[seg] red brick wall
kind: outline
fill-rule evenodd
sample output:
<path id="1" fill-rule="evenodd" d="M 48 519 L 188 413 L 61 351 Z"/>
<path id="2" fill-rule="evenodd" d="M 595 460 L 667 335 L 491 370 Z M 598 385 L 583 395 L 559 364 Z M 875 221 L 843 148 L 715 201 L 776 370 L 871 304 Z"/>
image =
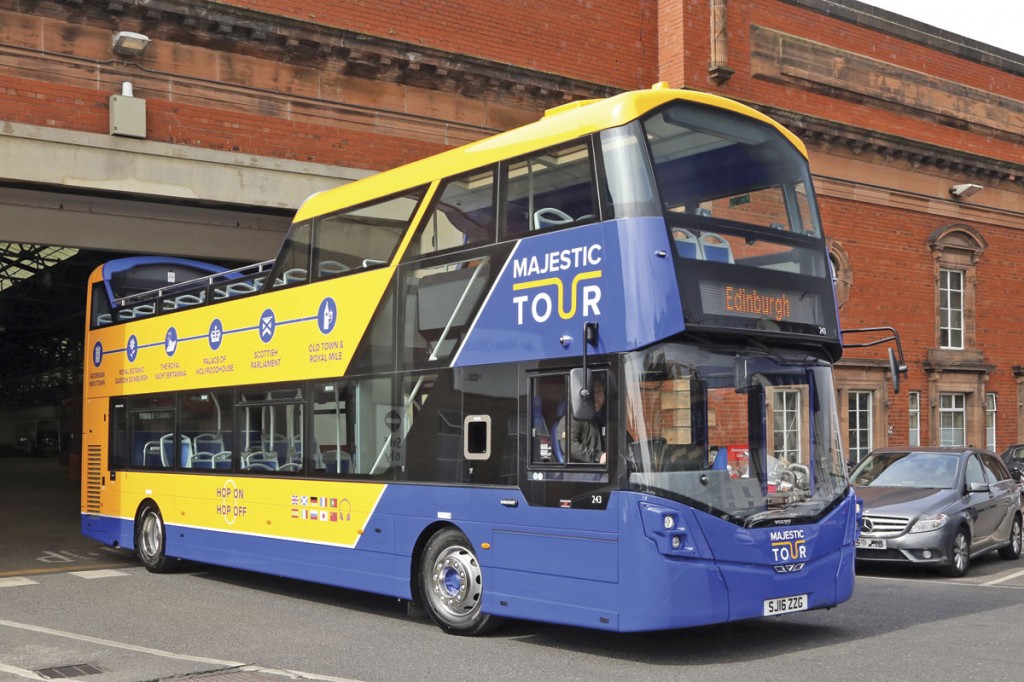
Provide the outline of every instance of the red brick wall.
<path id="1" fill-rule="evenodd" d="M 848 200 L 826 198 L 821 202 L 822 218 L 833 236 L 839 236 L 855 275 L 852 296 L 840 311 L 843 328 L 890 325 L 898 329 L 911 371 L 897 396 L 889 392 L 889 421 L 893 426 L 892 444 L 907 443 L 908 391 L 921 391 L 921 443 L 929 444 L 928 377 L 924 370 L 926 350 L 935 347 L 937 330 L 935 261 L 926 241 L 933 231 L 954 222 L 942 217 Z M 975 317 L 975 349 L 982 352 L 985 362 L 995 365 L 985 389 L 998 395 L 997 442 L 1000 447 L 1019 441 L 1016 428 L 1016 380 L 1011 367 L 1024 364 L 1024 327 L 1006 321 L 1015 309 L 1012 302 L 1022 295 L 1019 254 L 1024 253 L 1024 232 L 977 223 L 964 223 L 975 229 L 989 244 L 976 264 Z M 884 358 L 884 347 L 848 350 L 844 357 Z"/>
<path id="2" fill-rule="evenodd" d="M 419 0 L 357 0 L 349 2 L 324 2 L 320 0 L 226 0 L 227 4 L 452 52 L 629 89 L 647 87 L 654 82 L 657 44 L 656 0 Z"/>
<path id="3" fill-rule="evenodd" d="M 385 169 L 441 151 L 445 146 L 387 135 L 349 131 L 330 125 L 315 125 L 305 122 L 178 103 L 159 98 L 154 93 L 136 90 L 136 95 L 147 98 L 147 140 L 302 161 L 342 165 L 363 169 Z M 54 84 L 26 79 L 4 78 L 0 80 L 0 120 L 79 131 L 107 134 L 109 128 L 109 91 L 67 84 Z"/>
<path id="4" fill-rule="evenodd" d="M 707 78 L 710 55 L 710 13 L 708 0 L 673 0 L 663 3 L 660 19 L 673 29 L 661 33 L 660 78 L 674 85 L 713 92 L 752 103 L 767 105 L 826 119 L 862 126 L 875 131 L 908 137 L 944 147 L 1016 162 L 1020 159 L 1018 143 L 993 138 L 990 134 L 970 132 L 917 117 L 910 110 L 881 105 L 880 101 L 862 97 L 860 102 L 838 99 L 827 92 L 817 92 L 787 83 L 773 82 L 751 76 L 751 26 L 768 28 L 935 77 L 1013 99 L 1024 99 L 1024 79 L 999 69 L 784 2 L 761 0 L 727 3 L 728 66 L 736 73 L 720 87 Z"/>

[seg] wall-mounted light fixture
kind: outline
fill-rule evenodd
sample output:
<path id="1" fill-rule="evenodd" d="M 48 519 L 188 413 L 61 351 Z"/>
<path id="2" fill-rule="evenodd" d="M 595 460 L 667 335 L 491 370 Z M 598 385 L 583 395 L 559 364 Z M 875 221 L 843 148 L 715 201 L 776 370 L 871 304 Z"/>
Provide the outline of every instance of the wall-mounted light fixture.
<path id="1" fill-rule="evenodd" d="M 970 183 L 965 183 L 961 184 L 955 184 L 950 189 L 950 193 L 954 198 L 959 199 L 967 198 L 984 189 L 981 185 Z"/>
<path id="2" fill-rule="evenodd" d="M 112 48 L 114 53 L 124 56 L 139 56 L 145 51 L 151 40 L 148 36 L 138 33 L 127 31 L 120 31 L 114 34 L 112 42 Z"/>

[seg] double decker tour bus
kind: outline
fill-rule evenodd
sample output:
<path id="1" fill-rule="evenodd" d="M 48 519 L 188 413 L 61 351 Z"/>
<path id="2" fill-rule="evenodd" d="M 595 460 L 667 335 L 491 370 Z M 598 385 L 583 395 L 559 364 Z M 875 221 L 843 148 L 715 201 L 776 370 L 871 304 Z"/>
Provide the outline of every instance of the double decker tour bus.
<path id="1" fill-rule="evenodd" d="M 715 96 L 660 87 L 552 109 L 538 122 L 310 197 L 301 205 L 277 259 L 238 270 L 168 276 L 147 291 L 115 296 L 108 281 L 125 267 L 98 267 L 90 281 L 84 400 L 82 532 L 114 547 L 133 548 L 150 572 L 170 571 L 184 558 L 378 593 L 421 604 L 438 626 L 457 634 L 481 634 L 509 617 L 620 631 L 675 628 L 836 606 L 852 594 L 857 514 L 841 448 L 831 367 L 843 351 L 829 264 L 803 145 L 791 132 L 749 107 Z"/>

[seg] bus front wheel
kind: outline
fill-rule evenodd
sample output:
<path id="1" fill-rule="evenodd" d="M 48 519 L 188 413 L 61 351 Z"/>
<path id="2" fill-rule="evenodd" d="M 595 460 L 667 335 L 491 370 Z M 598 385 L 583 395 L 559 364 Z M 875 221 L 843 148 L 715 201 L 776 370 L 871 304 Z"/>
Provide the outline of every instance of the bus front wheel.
<path id="1" fill-rule="evenodd" d="M 164 573 L 176 570 L 180 564 L 180 560 L 165 555 L 165 528 L 159 509 L 154 504 L 147 504 L 142 509 L 137 517 L 135 529 L 135 543 L 137 556 L 148 571 L 155 573 Z"/>
<path id="2" fill-rule="evenodd" d="M 477 635 L 491 631 L 500 625 L 501 619 L 482 612 L 483 578 L 480 564 L 467 537 L 458 529 L 449 527 L 439 531 L 430 538 L 423 552 L 419 580 L 420 593 L 425 607 L 432 620 L 440 627 L 451 634 L 466 635 Z"/>

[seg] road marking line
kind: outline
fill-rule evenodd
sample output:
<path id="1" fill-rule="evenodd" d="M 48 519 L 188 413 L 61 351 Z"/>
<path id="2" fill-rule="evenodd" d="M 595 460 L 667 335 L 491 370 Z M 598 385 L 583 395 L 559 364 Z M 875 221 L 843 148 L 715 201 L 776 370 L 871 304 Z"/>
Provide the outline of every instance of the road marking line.
<path id="1" fill-rule="evenodd" d="M 907 582 L 917 584 L 924 584 L 940 586 L 981 587 L 999 587 L 1002 589 L 1024 589 L 1022 586 L 1007 586 L 996 584 L 1002 582 L 1002 579 L 985 583 L 979 583 L 962 580 L 940 579 L 931 582 L 926 578 L 917 579 L 913 578 L 903 578 L 879 576 L 867 576 L 859 575 L 858 579 L 866 579 L 899 582 Z"/>
<path id="2" fill-rule="evenodd" d="M 81 566 L 71 567 L 73 566 L 63 566 L 62 567 L 44 568 L 19 570 L 15 571 L 0 572 L 0 578 L 14 576 L 32 575 L 62 573 L 70 572 L 76 568 L 81 568 Z M 135 565 L 128 563 L 120 563 L 116 564 L 100 564 L 93 567 L 94 569 L 117 568 L 131 568 Z"/>
<path id="3" fill-rule="evenodd" d="M 0 626 L 4 626 L 19 629 L 85 642 L 178 660 L 202 663 L 251 671 L 256 671 L 287 676 L 298 676 L 302 679 L 318 680 L 324 682 L 360 682 L 354 679 L 287 670 L 279 670 L 249 665 L 238 662 L 222 660 L 176 653 L 63 631 L 27 624 L 4 620 L 0 620 Z M 40 677 L 28 679 L 46 679 Z"/>
<path id="4" fill-rule="evenodd" d="M 90 579 L 114 577 L 129 575 L 125 572 L 111 569 L 98 569 L 100 570 L 78 571 L 69 572 L 70 575 L 86 579 Z"/>
<path id="5" fill-rule="evenodd" d="M 296 675 L 301 679 L 318 680 L 324 682 L 360 682 L 360 681 L 348 678 L 342 678 L 334 676 L 322 675 L 291 670 L 284 670 L 264 668 L 257 666 L 244 666 L 242 670 L 283 676 L 294 679 Z"/>
<path id="6" fill-rule="evenodd" d="M 32 671 L 10 666 L 0 663 L 0 673 L 9 673 L 26 679 L 39 680 L 43 680 L 47 679 Z"/>
<path id="7" fill-rule="evenodd" d="M 983 583 L 984 586 L 990 586 L 994 585 L 1023 576 L 1024 576 L 1024 570 L 1012 574 L 989 582 Z"/>
<path id="8" fill-rule="evenodd" d="M 38 582 L 25 577 L 12 577 L 8 578 L 0 578 L 0 588 L 5 587 L 31 585 L 38 584 Z"/>
<path id="9" fill-rule="evenodd" d="M 244 663 L 175 653 L 99 638 L 37 626 L 5 620 L 0 620 L 0 626 L 25 630 L 85 642 L 142 653 L 169 658 L 228 667 L 242 667 Z"/>

